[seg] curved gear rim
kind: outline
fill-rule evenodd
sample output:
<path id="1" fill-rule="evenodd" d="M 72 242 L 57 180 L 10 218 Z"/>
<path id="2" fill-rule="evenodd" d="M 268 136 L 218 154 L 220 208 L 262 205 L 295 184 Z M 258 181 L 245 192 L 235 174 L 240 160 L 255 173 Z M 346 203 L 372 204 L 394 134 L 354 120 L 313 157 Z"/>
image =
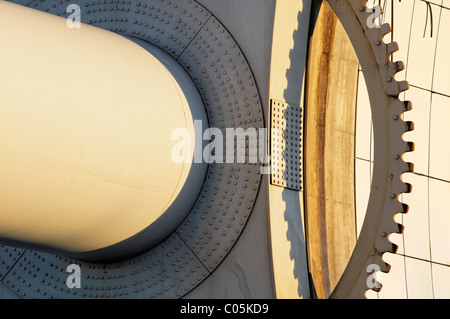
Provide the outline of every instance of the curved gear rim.
<path id="1" fill-rule="evenodd" d="M 107 264 L 87 263 L 62 256 L 0 245 L 0 261 L 3 266 L 0 270 L 0 280 L 23 298 L 181 298 L 196 287 L 211 274 L 228 254 L 244 229 L 252 211 L 261 184 L 260 163 L 255 164 L 210 164 L 201 192 L 194 206 L 184 221 L 169 238 L 146 253 L 126 261 Z M 264 117 L 257 85 L 245 56 L 229 32 L 208 10 L 193 0 L 174 1 L 164 0 L 115 0 L 89 1 L 85 0 L 80 2 L 82 22 L 145 41 L 155 45 L 176 59 L 192 78 L 204 102 L 210 125 L 224 130 L 229 127 L 264 128 Z M 67 18 L 71 14 L 65 11 L 69 1 L 55 0 L 36 0 L 27 5 L 35 9 Z M 67 276 L 66 269 L 69 264 L 78 264 L 82 271 L 81 289 L 69 289 L 66 284 Z"/>
<path id="2" fill-rule="evenodd" d="M 364 74 L 370 73 L 371 77 L 365 77 L 369 95 L 374 126 L 375 146 L 374 177 L 370 194 L 365 220 L 355 248 L 350 260 L 338 284 L 330 297 L 335 298 L 364 298 L 368 290 L 380 291 L 383 286 L 371 287 L 367 284 L 371 276 L 374 264 L 381 272 L 388 273 L 391 266 L 382 259 L 383 253 L 395 253 L 398 247 L 389 240 L 390 234 L 403 232 L 403 226 L 394 221 L 394 216 L 399 213 L 406 214 L 409 207 L 399 201 L 400 194 L 411 192 L 411 185 L 402 182 L 401 175 L 413 171 L 413 164 L 404 162 L 402 158 L 403 153 L 414 151 L 414 143 L 406 142 L 401 138 L 405 132 L 413 130 L 413 123 L 402 121 L 401 114 L 411 109 L 411 101 L 399 101 L 399 94 L 407 90 L 409 86 L 407 82 L 395 80 L 395 74 L 403 70 L 405 65 L 401 62 L 391 62 L 390 57 L 398 48 L 397 42 L 387 43 L 383 42 L 383 37 L 391 32 L 390 24 L 384 24 L 379 28 L 368 28 L 367 22 L 372 14 L 366 5 L 367 1 L 363 0 L 327 0 L 348 34 L 360 62 Z"/>

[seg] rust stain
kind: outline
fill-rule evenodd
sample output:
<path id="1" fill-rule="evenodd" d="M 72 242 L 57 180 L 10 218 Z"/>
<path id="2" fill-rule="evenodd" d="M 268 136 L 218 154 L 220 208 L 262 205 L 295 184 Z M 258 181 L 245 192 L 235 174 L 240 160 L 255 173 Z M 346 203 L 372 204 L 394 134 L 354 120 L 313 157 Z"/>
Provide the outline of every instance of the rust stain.
<path id="1" fill-rule="evenodd" d="M 327 223 L 326 215 L 326 180 L 325 161 L 326 129 L 327 106 L 329 87 L 328 88 L 330 69 L 332 47 L 334 40 L 336 21 L 334 14 L 328 6 L 324 6 L 324 15 L 323 20 L 325 23 L 324 34 L 320 35 L 321 39 L 321 46 L 319 70 L 317 98 L 318 103 L 317 132 L 317 148 L 318 150 L 316 167 L 318 176 L 317 193 L 323 195 L 315 199 L 318 201 L 319 213 L 319 224 L 322 270 L 322 280 L 325 297 L 331 295 L 330 278 L 330 271 L 328 265 Z"/>

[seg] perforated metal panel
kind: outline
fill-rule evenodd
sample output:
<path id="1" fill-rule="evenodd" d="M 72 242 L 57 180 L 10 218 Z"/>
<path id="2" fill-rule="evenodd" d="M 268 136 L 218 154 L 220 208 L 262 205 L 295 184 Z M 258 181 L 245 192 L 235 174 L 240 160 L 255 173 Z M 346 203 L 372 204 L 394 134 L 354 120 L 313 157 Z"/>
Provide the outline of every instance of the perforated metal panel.
<path id="1" fill-rule="evenodd" d="M 271 174 L 271 184 L 296 190 L 302 190 L 302 171 L 301 163 L 302 141 L 302 126 L 303 124 L 301 107 L 273 100 L 271 102 L 271 165 L 272 169 Z"/>

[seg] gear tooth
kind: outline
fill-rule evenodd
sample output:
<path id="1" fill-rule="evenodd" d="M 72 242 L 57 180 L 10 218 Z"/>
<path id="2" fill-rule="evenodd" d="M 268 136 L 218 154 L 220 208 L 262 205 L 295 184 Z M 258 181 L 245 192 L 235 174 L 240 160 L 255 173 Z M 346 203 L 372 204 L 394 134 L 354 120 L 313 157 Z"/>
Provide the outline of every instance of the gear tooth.
<path id="1" fill-rule="evenodd" d="M 405 170 L 403 170 L 401 174 L 406 173 L 404 172 L 409 172 L 409 167 L 408 167 L 410 163 L 403 160 L 403 155 L 405 155 L 407 153 L 413 152 L 415 148 L 415 146 L 414 142 L 408 141 L 404 141 L 402 138 L 402 145 L 403 145 L 402 149 L 402 153 L 400 157 L 402 159 L 401 164 L 401 166 L 405 166 Z M 394 158 L 398 159 L 397 156 Z"/>
<path id="2" fill-rule="evenodd" d="M 385 79 L 385 85 L 386 93 L 390 96 L 394 97 L 398 97 L 400 93 L 405 91 L 409 89 L 409 83 L 406 81 L 399 81 L 395 80 L 395 75 L 399 72 L 399 68 L 403 64 L 398 65 L 398 63 L 394 63 L 389 61 L 385 61 L 379 60 L 380 65 L 383 65 L 382 69 L 383 75 Z"/>
<path id="3" fill-rule="evenodd" d="M 403 61 L 397 61 L 396 63 L 395 61 L 396 73 L 403 71 L 405 69 L 405 65 Z"/>
<path id="4" fill-rule="evenodd" d="M 395 221 L 394 223 L 395 227 L 394 227 L 393 231 L 391 231 L 390 235 L 393 234 L 402 234 L 404 230 L 404 228 L 403 224 L 400 223 Z M 404 214 L 401 212 L 399 212 L 395 214 L 394 217 L 394 219 L 397 214 Z M 395 244 L 391 239 L 389 236 L 388 238 L 391 242 Z"/>
<path id="5" fill-rule="evenodd" d="M 403 192 L 404 193 L 411 193 L 412 191 L 412 184 L 403 182 L 406 186 L 407 187 L 407 191 Z"/>
<path id="6" fill-rule="evenodd" d="M 414 164 L 412 163 L 408 163 L 409 167 L 409 172 L 414 172 Z"/>
<path id="7" fill-rule="evenodd" d="M 410 101 L 404 101 L 404 109 L 405 113 L 407 111 L 411 111 L 413 107 L 412 104 L 412 102 Z"/>
<path id="8" fill-rule="evenodd" d="M 405 121 L 407 122 L 404 122 L 406 126 L 406 131 L 404 132 L 408 132 L 416 130 L 415 129 L 415 127 L 414 122 L 410 121 Z"/>
<path id="9" fill-rule="evenodd" d="M 412 187 L 412 185 L 408 183 L 402 182 L 401 180 L 400 188 L 402 188 L 398 190 L 399 195 L 400 194 L 406 194 L 411 193 Z M 403 207 L 399 206 L 398 206 L 396 210 L 396 212 L 400 212 L 401 211 Z M 399 202 L 400 204 L 400 201 Z"/>
<path id="10" fill-rule="evenodd" d="M 386 225 L 380 233 L 376 240 L 375 244 L 375 248 L 379 253 L 379 255 L 383 255 L 383 254 L 388 252 L 391 253 L 395 253 L 396 249 L 396 245 L 391 242 L 388 238 L 388 234 L 389 235 L 397 231 L 398 227 L 395 222 L 391 222 L 387 224 Z"/>
<path id="11" fill-rule="evenodd" d="M 378 288 L 375 287 L 367 290 L 371 290 L 376 292 L 379 293 L 381 290 L 383 286 L 380 282 L 379 284 L 379 288 Z"/>
<path id="12" fill-rule="evenodd" d="M 398 249 L 398 245 L 395 244 L 391 242 L 392 246 L 392 251 L 394 254 L 397 253 Z M 393 232 L 396 233 L 398 232 Z"/>
<path id="13" fill-rule="evenodd" d="M 408 205 L 404 203 L 402 203 L 402 207 L 403 211 L 399 213 L 406 214 L 407 214 L 409 210 L 409 205 Z"/>
<path id="14" fill-rule="evenodd" d="M 386 85 L 386 90 L 389 96 L 395 97 L 399 97 L 400 93 L 405 91 L 409 89 L 409 83 L 406 81 L 398 81 L 394 80 L 392 76 L 388 76 L 387 78 Z"/>
<path id="15" fill-rule="evenodd" d="M 372 14 L 368 12 L 367 1 L 365 0 L 351 0 L 350 3 L 356 13 L 362 14 L 366 13 L 365 14 L 369 15 Z"/>
<path id="16" fill-rule="evenodd" d="M 384 273 L 388 273 L 390 271 L 391 267 L 391 265 L 386 262 L 382 259 L 382 255 L 383 255 L 389 251 L 386 251 L 380 254 L 376 257 L 376 262 L 379 267 L 380 267 L 380 271 Z"/>
<path id="17" fill-rule="evenodd" d="M 402 175 L 406 173 L 410 173 L 414 171 L 414 164 L 410 162 L 408 162 L 402 161 L 402 163 L 401 167 L 398 167 L 398 170 L 401 171 L 400 175 Z"/>
<path id="18" fill-rule="evenodd" d="M 383 251 L 386 253 L 390 253 L 395 254 L 397 252 L 398 248 L 398 246 L 387 239 L 386 242 L 386 249 Z M 386 273 L 390 271 L 390 265 L 388 264 L 386 265 L 389 265 L 388 269 L 387 269 Z M 394 231 L 393 230 L 390 234 L 394 233 Z"/>
<path id="19" fill-rule="evenodd" d="M 394 63 L 395 69 L 395 73 L 397 73 L 403 71 L 405 69 L 405 65 L 403 61 L 398 61 Z"/>
<path id="20" fill-rule="evenodd" d="M 399 92 L 403 92 L 409 89 L 409 82 L 407 81 L 402 81 L 398 82 L 399 84 Z"/>
<path id="21" fill-rule="evenodd" d="M 406 172 L 414 172 L 414 163 L 408 162 L 406 163 L 408 167 Z"/>
<path id="22" fill-rule="evenodd" d="M 388 44 L 387 45 L 387 56 L 389 56 L 393 53 L 399 50 L 399 47 L 397 42 L 392 42 Z"/>
<path id="23" fill-rule="evenodd" d="M 387 34 L 391 32 L 391 27 L 389 23 L 385 23 L 384 25 L 383 23 L 379 29 L 380 29 L 381 38 L 382 38 L 387 35 Z M 397 51 L 398 50 L 398 46 L 396 43 L 397 47 Z M 394 41 L 393 43 L 395 43 Z"/>
<path id="24" fill-rule="evenodd" d="M 414 142 L 409 142 L 411 141 L 407 142 L 406 141 L 406 145 L 407 147 L 406 152 L 413 152 L 415 150 L 415 146 Z"/>
<path id="25" fill-rule="evenodd" d="M 392 218 L 394 218 L 395 215 L 403 212 L 403 204 L 400 199 L 401 199 L 401 195 L 404 194 L 409 193 L 409 187 L 404 182 L 400 182 L 402 183 L 402 188 L 403 188 L 399 193 L 397 197 L 397 200 L 393 206 L 393 209 Z M 395 228 L 391 230 L 394 232 L 397 229 Z M 393 219 L 395 225 L 397 222 Z"/>

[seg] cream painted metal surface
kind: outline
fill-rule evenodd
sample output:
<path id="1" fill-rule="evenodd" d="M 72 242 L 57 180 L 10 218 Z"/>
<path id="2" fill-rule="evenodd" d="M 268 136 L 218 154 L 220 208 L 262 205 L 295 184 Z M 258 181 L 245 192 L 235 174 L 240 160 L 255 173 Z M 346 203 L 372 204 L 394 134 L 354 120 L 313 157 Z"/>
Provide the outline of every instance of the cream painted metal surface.
<path id="1" fill-rule="evenodd" d="M 312 293 L 309 287 L 305 232 L 303 192 L 274 185 L 268 181 L 269 187 L 268 197 L 269 223 L 274 286 L 276 297 L 280 299 L 305 298 L 311 298 Z M 277 1 L 275 15 L 270 73 L 270 99 L 288 104 L 286 110 L 300 109 L 298 116 L 303 116 L 303 98 L 307 48 L 311 1 Z M 278 163 L 292 163 L 292 168 L 297 166 L 300 175 L 303 174 L 302 167 L 284 149 Z M 270 138 L 284 139 L 281 144 L 294 142 L 287 136 L 276 137 L 273 130 Z M 293 148 L 302 156 L 303 150 L 301 144 L 296 142 Z M 292 128 L 300 131 L 300 137 L 302 132 L 301 124 L 297 122 L 297 127 Z M 282 179 L 293 178 L 282 173 Z M 276 154 L 272 145 L 271 156 Z M 282 133 L 287 133 L 284 127 Z M 272 126 L 269 121 L 268 127 Z"/>
<path id="2" fill-rule="evenodd" d="M 69 29 L 64 19 L 5 2 L 0 2 L 0 40 L 6 49 L 0 52 L 0 145 L 3 153 L 0 159 L 0 237 L 34 243 L 76 252 L 95 250 L 118 243 L 140 232 L 159 218 L 178 196 L 189 174 L 191 163 L 175 163 L 170 156 L 175 142 L 170 139 L 174 128 L 185 128 L 194 135 L 193 118 L 187 101 L 181 89 L 170 73 L 156 58 L 134 43 L 113 33 L 85 25 L 78 29 Z M 193 138 L 184 145 L 193 152 L 195 142 Z"/>

